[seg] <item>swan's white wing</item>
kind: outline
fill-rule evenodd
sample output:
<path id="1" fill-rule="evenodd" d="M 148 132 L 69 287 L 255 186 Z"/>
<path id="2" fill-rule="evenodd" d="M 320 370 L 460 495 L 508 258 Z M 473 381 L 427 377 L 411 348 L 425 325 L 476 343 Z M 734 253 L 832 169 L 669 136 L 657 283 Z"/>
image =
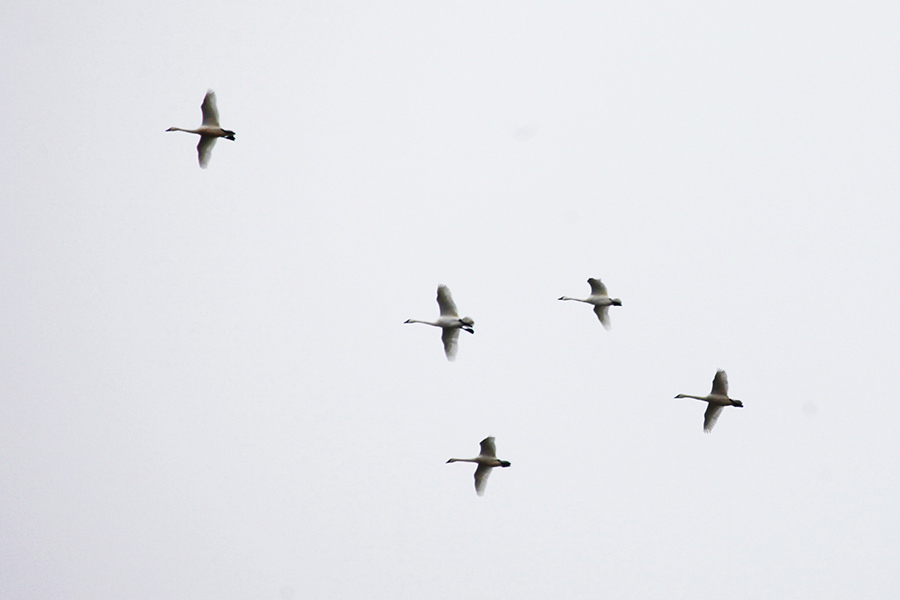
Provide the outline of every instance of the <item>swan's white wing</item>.
<path id="1" fill-rule="evenodd" d="M 205 169 L 207 166 L 211 156 L 211 152 L 216 142 L 217 137 L 201 135 L 197 148 L 200 167 Z"/>
<path id="2" fill-rule="evenodd" d="M 446 356 L 448 360 L 452 361 L 455 360 L 457 351 L 457 342 L 459 334 L 459 329 L 455 328 L 443 328 L 442 333 L 442 339 Z"/>
<path id="3" fill-rule="evenodd" d="M 479 463 L 474 475 L 476 492 L 480 497 L 484 494 L 488 478 L 493 468 Z"/>
<path id="4" fill-rule="evenodd" d="M 606 286 L 598 279 L 590 278 L 587 280 L 591 287 L 591 296 L 607 296 L 608 294 Z"/>
<path id="5" fill-rule="evenodd" d="M 496 458 L 495 438 L 491 436 L 492 437 L 488 437 L 481 441 L 480 446 L 480 455 L 493 458 Z"/>
<path id="6" fill-rule="evenodd" d="M 719 416 L 723 406 L 710 403 L 709 404 L 704 416 L 704 431 L 708 433 L 711 432 Z"/>
<path id="7" fill-rule="evenodd" d="M 437 299 L 440 309 L 440 316 L 458 316 L 457 309 L 455 304 L 451 296 L 450 290 L 444 285 L 439 285 L 437 291 Z"/>
<path id="8" fill-rule="evenodd" d="M 727 375 L 725 371 L 720 369 L 716 374 L 713 381 L 711 395 L 727 396 L 728 392 L 728 386 Z"/>
<path id="9" fill-rule="evenodd" d="M 604 328 L 609 329 L 611 327 L 608 315 L 608 306 L 594 306 L 594 311 Z"/>
<path id="10" fill-rule="evenodd" d="M 219 127 L 219 119 L 217 110 L 215 93 L 210 89 L 207 93 L 201 106 L 203 118 L 202 126 L 210 126 Z"/>

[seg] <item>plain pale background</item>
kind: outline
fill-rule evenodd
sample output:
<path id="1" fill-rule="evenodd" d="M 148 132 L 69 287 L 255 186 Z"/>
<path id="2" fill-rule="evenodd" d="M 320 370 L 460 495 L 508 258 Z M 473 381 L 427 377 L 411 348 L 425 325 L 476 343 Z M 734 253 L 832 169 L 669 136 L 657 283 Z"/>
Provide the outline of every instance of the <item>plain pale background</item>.
<path id="1" fill-rule="evenodd" d="M 64 4 L 5 3 L 0 18 L 0 595 L 8 600 L 187 599 L 623 599 L 894 598 L 899 584 L 897 303 L 900 7 L 891 2 L 451 2 L 159 2 L 138 4 L 89 1 Z M 436 284 L 448 284 L 462 313 L 476 320 L 476 335 L 461 337 L 457 362 L 445 361 L 438 330 L 401 322 L 437 316 Z M 219 141 L 206 172 L 197 167 L 195 136 L 164 132 L 168 126 L 197 127 L 206 88 L 216 89 L 222 126 L 237 132 L 236 142 Z M 725 409 L 712 435 L 702 434 L 703 404 L 674 394 L 707 394 L 716 368 L 725 368 L 744 410 Z M 474 455 L 487 434 L 513 466 L 494 473 L 483 498 L 475 496 L 471 465 L 444 465 L 448 457 Z M 604 331 L 588 307 L 555 298 L 588 295 L 587 277 L 600 277 L 624 304 L 611 310 L 612 331 Z"/>

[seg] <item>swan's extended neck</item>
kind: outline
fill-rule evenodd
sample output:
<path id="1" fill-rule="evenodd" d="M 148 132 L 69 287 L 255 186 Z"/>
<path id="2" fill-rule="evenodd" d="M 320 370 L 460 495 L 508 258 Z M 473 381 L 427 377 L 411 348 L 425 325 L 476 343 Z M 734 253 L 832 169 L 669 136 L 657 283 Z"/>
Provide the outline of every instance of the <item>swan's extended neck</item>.
<path id="1" fill-rule="evenodd" d="M 233 141 L 235 140 L 235 132 L 229 130 L 225 130 L 219 127 L 214 127 L 204 126 L 198 129 L 186 129 L 175 127 L 170 127 L 165 131 L 178 131 L 210 137 L 227 139 Z"/>
<path id="2" fill-rule="evenodd" d="M 462 462 L 467 462 L 476 463 L 480 462 L 476 459 L 472 458 L 467 459 L 463 458 L 464 459 L 456 458 L 452 458 L 447 461 L 447 463 Z"/>
<path id="3" fill-rule="evenodd" d="M 404 320 L 404 324 L 416 323 L 429 325 L 438 327 L 440 326 L 438 323 L 420 320 L 413 319 L 409 319 L 405 321 Z"/>
<path id="4" fill-rule="evenodd" d="M 692 395 L 682 394 L 678 394 L 674 399 L 687 398 L 695 399 L 703 401 L 708 401 L 708 399 L 709 398 Z"/>

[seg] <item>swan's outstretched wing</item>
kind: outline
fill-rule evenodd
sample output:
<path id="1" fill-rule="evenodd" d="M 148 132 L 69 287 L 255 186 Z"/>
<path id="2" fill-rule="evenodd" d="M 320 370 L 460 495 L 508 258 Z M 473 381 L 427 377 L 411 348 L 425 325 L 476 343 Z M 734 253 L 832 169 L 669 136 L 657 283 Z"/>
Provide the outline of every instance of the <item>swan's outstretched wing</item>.
<path id="1" fill-rule="evenodd" d="M 451 296 L 450 290 L 444 285 L 439 285 L 437 291 L 437 299 L 440 309 L 440 316 L 458 316 L 457 309 L 455 304 Z"/>
<path id="2" fill-rule="evenodd" d="M 725 371 L 720 369 L 716 374 L 713 381 L 711 395 L 727 396 L 728 392 L 728 386 L 727 375 Z"/>
<path id="3" fill-rule="evenodd" d="M 479 463 L 474 475 L 476 492 L 480 497 L 484 494 L 488 478 L 493 468 Z"/>
<path id="4" fill-rule="evenodd" d="M 200 167 L 205 169 L 207 166 L 211 156 L 211 152 L 216 142 L 217 137 L 211 136 L 201 135 L 197 148 Z"/>
<path id="5" fill-rule="evenodd" d="M 608 294 L 606 286 L 598 279 L 590 278 L 586 281 L 590 284 L 591 290 L 591 296 L 607 296 Z"/>
<path id="6" fill-rule="evenodd" d="M 495 438 L 491 436 L 486 438 L 480 442 L 480 455 L 487 457 L 496 458 Z"/>
<path id="7" fill-rule="evenodd" d="M 202 126 L 210 126 L 219 127 L 219 120 L 216 102 L 216 97 L 214 91 L 210 90 L 207 93 L 201 106 L 203 118 Z"/>
<path id="8" fill-rule="evenodd" d="M 442 339 L 446 356 L 448 360 L 452 361 L 455 360 L 457 351 L 457 342 L 459 334 L 459 329 L 455 328 L 442 328 Z"/>
<path id="9" fill-rule="evenodd" d="M 597 316 L 604 328 L 609 329 L 611 327 L 608 315 L 608 306 L 597 306 L 595 305 L 593 310 Z"/>
<path id="10" fill-rule="evenodd" d="M 710 403 L 704 415 L 704 431 L 707 433 L 711 432 L 718 418 L 723 406 Z"/>

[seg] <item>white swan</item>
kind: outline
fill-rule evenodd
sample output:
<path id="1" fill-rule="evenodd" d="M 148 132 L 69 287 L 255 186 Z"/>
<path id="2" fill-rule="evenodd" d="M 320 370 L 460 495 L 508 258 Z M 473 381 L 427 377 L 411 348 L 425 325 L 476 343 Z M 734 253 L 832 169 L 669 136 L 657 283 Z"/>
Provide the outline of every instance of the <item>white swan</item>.
<path id="1" fill-rule="evenodd" d="M 679 394 L 674 398 L 692 398 L 707 402 L 708 406 L 704 416 L 704 432 L 710 433 L 717 420 L 721 411 L 724 406 L 732 406 L 743 408 L 742 401 L 734 399 L 728 397 L 728 386 L 727 375 L 724 370 L 718 370 L 713 380 L 711 393 L 705 397 L 683 394 Z"/>
<path id="2" fill-rule="evenodd" d="M 469 317 L 458 318 L 457 309 L 452 299 L 449 289 L 444 285 L 439 285 L 437 289 L 437 299 L 440 309 L 440 317 L 434 322 L 411 319 L 407 320 L 403 323 L 420 323 L 442 328 L 442 339 L 447 359 L 451 361 L 455 359 L 457 348 L 457 341 L 460 329 L 470 333 L 474 334 L 474 320 Z"/>
<path id="3" fill-rule="evenodd" d="M 594 311 L 604 328 L 610 329 L 608 310 L 608 306 L 622 306 L 621 300 L 617 298 L 609 298 L 606 286 L 598 279 L 590 278 L 586 281 L 591 285 L 591 294 L 588 298 L 584 299 L 573 298 L 564 296 L 559 298 L 559 300 L 570 301 L 577 301 L 590 304 L 594 306 Z"/>
<path id="4" fill-rule="evenodd" d="M 483 496 L 488 477 L 494 467 L 508 467 L 512 464 L 508 461 L 500 460 L 496 458 L 496 450 L 494 441 L 495 437 L 488 437 L 480 442 L 480 453 L 478 457 L 467 459 L 451 458 L 446 463 L 461 462 L 470 462 L 478 465 L 474 475 L 476 491 L 479 496 Z"/>
<path id="5" fill-rule="evenodd" d="M 215 93 L 209 89 L 201 106 L 203 121 L 201 126 L 196 129 L 183 129 L 175 127 L 171 127 L 165 131 L 180 131 L 201 135 L 197 148 L 200 167 L 205 169 L 209 161 L 211 151 L 217 139 L 221 137 L 233 141 L 235 140 L 235 132 L 222 129 L 219 124 Z"/>

